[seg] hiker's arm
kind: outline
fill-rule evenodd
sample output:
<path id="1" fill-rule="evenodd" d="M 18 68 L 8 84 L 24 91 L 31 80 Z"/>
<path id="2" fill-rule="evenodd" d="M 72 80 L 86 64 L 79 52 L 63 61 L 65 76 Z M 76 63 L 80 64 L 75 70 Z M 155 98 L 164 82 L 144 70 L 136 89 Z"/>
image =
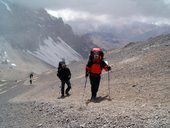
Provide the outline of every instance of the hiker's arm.
<path id="1" fill-rule="evenodd" d="M 68 69 L 68 75 L 69 73 L 68 78 L 71 79 L 71 72 L 69 68 Z"/>
<path id="2" fill-rule="evenodd" d="M 88 62 L 85 69 L 85 75 L 87 78 L 91 69 L 92 62 L 90 61 L 88 61 Z"/>
<path id="3" fill-rule="evenodd" d="M 60 71 L 57 71 L 57 75 L 60 80 L 61 80 L 61 76 Z"/>
<path id="4" fill-rule="evenodd" d="M 112 68 L 103 61 L 101 62 L 102 68 L 106 71 L 110 71 L 111 69 Z"/>

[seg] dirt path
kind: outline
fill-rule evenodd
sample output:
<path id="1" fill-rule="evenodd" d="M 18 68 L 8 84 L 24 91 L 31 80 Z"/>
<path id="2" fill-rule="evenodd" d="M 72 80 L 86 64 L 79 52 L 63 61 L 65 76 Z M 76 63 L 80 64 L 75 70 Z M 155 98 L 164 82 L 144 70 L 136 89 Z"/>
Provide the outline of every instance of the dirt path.
<path id="1" fill-rule="evenodd" d="M 55 69 L 47 72 L 34 79 L 33 84 L 34 89 L 31 90 L 10 100 L 9 103 L 1 105 L 0 110 L 0 125 L 2 128 L 11 127 L 16 128 L 20 127 L 25 128 L 170 128 L 170 67 L 170 52 L 169 46 L 161 46 L 163 47 L 153 49 L 147 52 L 140 51 L 129 53 L 129 49 L 123 49 L 123 52 L 116 50 L 112 55 L 109 61 L 112 66 L 112 71 L 110 74 L 111 78 L 110 83 L 110 94 L 111 100 L 109 100 L 108 95 L 109 94 L 107 73 L 103 73 L 97 99 L 97 102 L 87 102 L 91 95 L 90 92 L 90 84 L 88 79 L 87 83 L 87 87 L 84 89 L 85 80 L 84 75 L 84 70 L 85 62 L 78 63 L 75 65 L 70 65 L 70 68 L 73 75 L 71 81 L 72 85 L 71 96 L 59 100 L 60 93 L 59 88 L 60 82 L 57 78 Z M 23 86 L 28 86 L 28 82 L 27 80 Z M 139 57 L 138 52 L 142 52 Z"/>

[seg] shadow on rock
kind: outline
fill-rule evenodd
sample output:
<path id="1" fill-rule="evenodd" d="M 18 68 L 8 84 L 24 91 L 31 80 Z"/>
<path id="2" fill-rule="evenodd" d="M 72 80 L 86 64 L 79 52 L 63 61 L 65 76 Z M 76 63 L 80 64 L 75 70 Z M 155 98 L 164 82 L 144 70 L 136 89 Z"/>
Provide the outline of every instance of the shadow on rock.
<path id="1" fill-rule="evenodd" d="M 108 101 L 112 101 L 111 100 L 108 96 L 109 95 L 107 95 L 103 97 L 101 96 L 97 97 L 95 101 L 93 102 L 98 103 L 99 103 L 106 100 Z"/>

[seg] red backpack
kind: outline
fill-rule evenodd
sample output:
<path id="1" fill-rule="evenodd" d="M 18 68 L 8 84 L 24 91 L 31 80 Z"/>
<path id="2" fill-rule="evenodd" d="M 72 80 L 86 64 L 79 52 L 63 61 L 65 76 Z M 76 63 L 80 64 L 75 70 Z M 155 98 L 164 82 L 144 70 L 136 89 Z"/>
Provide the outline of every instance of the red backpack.
<path id="1" fill-rule="evenodd" d="M 98 62 L 102 60 L 103 60 L 104 56 L 104 54 L 102 50 L 100 49 L 102 48 L 92 48 L 90 52 L 89 59 L 91 61 L 95 61 L 93 60 L 97 58 L 97 60 Z"/>

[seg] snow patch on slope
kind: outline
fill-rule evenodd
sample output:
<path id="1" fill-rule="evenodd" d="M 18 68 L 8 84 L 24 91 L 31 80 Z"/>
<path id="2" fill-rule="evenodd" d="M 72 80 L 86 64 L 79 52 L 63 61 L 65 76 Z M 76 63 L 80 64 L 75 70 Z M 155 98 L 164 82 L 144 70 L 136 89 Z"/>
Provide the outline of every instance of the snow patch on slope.
<path id="1" fill-rule="evenodd" d="M 8 55 L 8 52 L 10 52 L 6 50 L 9 50 L 9 46 L 10 47 L 8 43 L 9 42 L 5 42 L 7 41 L 2 37 L 0 35 L 0 47 L 1 45 L 0 50 L 0 65 L 3 64 L 9 66 L 9 65 L 14 66 L 10 64 L 12 63 L 10 63 L 11 61 Z"/>
<path id="2" fill-rule="evenodd" d="M 2 0 L 0 0 L 1 3 L 5 5 L 6 9 L 11 12 L 12 12 L 11 9 L 7 3 L 6 3 Z"/>
<path id="3" fill-rule="evenodd" d="M 55 67 L 59 66 L 58 65 L 58 62 L 62 60 L 64 58 L 66 61 L 66 63 L 70 63 L 72 61 L 80 61 L 82 58 L 83 57 L 79 54 L 68 45 L 59 37 L 58 36 L 58 41 L 56 42 L 50 37 L 48 37 L 48 38 L 44 40 L 43 45 L 40 45 L 40 48 L 33 52 L 29 51 L 28 52 L 34 56 L 38 58 Z"/>

